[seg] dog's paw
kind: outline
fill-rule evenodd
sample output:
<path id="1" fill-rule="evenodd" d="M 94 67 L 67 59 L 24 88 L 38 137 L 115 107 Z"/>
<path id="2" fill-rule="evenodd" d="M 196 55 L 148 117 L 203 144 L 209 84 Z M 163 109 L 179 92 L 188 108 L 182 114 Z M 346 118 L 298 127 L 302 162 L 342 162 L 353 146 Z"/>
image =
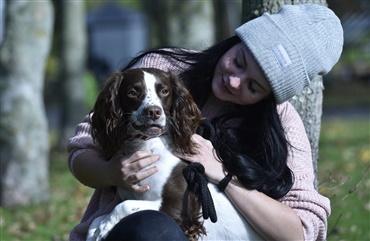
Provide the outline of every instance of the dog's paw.
<path id="1" fill-rule="evenodd" d="M 111 214 L 113 216 L 109 218 L 113 220 L 118 220 L 118 221 L 127 216 L 140 211 L 147 210 L 159 210 L 160 204 L 161 204 L 161 200 L 152 201 L 136 200 L 126 200 L 115 207 L 115 208 Z"/>
<path id="2" fill-rule="evenodd" d="M 97 236 L 99 233 L 98 229 L 101 222 L 107 215 L 103 215 L 95 219 L 94 220 L 91 224 L 88 230 L 87 237 L 86 236 L 86 241 L 98 241 L 97 238 Z"/>
<path id="3" fill-rule="evenodd" d="M 120 220 L 127 216 L 140 210 L 140 206 L 136 205 L 129 205 L 132 203 L 129 201 L 124 201 L 116 206 L 111 213 L 101 220 L 99 225 L 94 234 L 94 238 L 98 241 L 102 240 L 106 238 L 110 231 L 116 224 L 120 222 Z M 136 204 L 136 201 L 132 202 Z"/>
<path id="4" fill-rule="evenodd" d="M 120 220 L 126 216 L 125 214 L 115 209 L 114 211 L 107 216 L 101 221 L 99 226 L 96 230 L 94 234 L 96 241 L 99 241 L 105 239 L 107 235 L 108 235 L 110 231 Z"/>
<path id="5" fill-rule="evenodd" d="M 98 220 L 93 223 L 99 223 L 91 226 L 89 232 L 94 232 L 92 240 L 99 241 L 105 239 L 109 233 L 111 229 L 125 217 L 136 212 L 143 210 L 159 210 L 160 201 L 145 201 L 131 200 L 127 200 L 117 205 L 110 214 L 105 216 L 105 217 Z"/>

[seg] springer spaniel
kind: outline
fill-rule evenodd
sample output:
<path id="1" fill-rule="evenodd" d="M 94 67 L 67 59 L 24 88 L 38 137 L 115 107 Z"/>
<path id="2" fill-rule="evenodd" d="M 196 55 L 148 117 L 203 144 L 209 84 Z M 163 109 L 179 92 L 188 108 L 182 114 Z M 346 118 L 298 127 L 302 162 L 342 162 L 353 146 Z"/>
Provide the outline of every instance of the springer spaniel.
<path id="1" fill-rule="evenodd" d="M 154 68 L 146 68 L 144 69 L 133 69 L 114 73 L 108 80 L 106 85 L 98 97 L 91 115 L 92 135 L 94 139 L 102 148 L 103 156 L 108 158 L 117 153 L 129 154 L 141 150 L 151 150 L 153 154 L 160 154 L 160 160 L 154 164 L 158 167 L 158 173 L 143 180 L 138 185 L 146 184 L 150 185 L 150 190 L 143 193 L 136 193 L 118 188 L 118 192 L 123 202 L 116 206 L 110 214 L 95 219 L 89 229 L 87 240 L 100 240 L 106 237 L 110 229 L 124 217 L 137 211 L 150 209 L 163 211 L 175 219 L 190 239 L 199 236 L 203 229 L 199 220 L 200 206 L 195 195 L 190 192 L 186 192 L 187 185 L 181 173 L 186 164 L 172 154 L 172 149 L 188 154 L 194 154 L 195 144 L 190 140 L 201 120 L 201 114 L 190 94 L 180 80 L 173 75 Z M 187 207 L 183 207 L 183 198 L 189 199 Z"/>
<path id="2" fill-rule="evenodd" d="M 151 68 L 143 68 L 141 69 L 133 69 L 115 73 L 109 78 L 105 87 L 99 95 L 91 113 L 92 135 L 95 141 L 102 147 L 103 154 L 107 159 L 117 153 L 129 154 L 139 150 L 150 150 L 154 153 L 160 155 L 160 160 L 154 164 L 158 167 L 158 173 L 143 180 L 138 184 L 146 184 L 150 185 L 150 190 L 143 193 L 136 193 L 118 188 L 118 192 L 123 202 L 117 205 L 111 213 L 95 219 L 88 229 L 87 241 L 103 240 L 112 228 L 124 217 L 140 210 L 161 210 L 176 220 L 190 240 L 263 240 L 235 208 L 225 194 L 219 191 L 216 185 L 208 182 L 208 187 L 213 199 L 218 218 L 216 223 L 208 219 L 201 219 L 201 205 L 196 195 L 190 191 L 182 173 L 187 164 L 172 154 L 173 149 L 188 154 L 195 154 L 195 145 L 190 138 L 202 121 L 201 114 L 190 94 L 181 81 L 172 74 Z"/>

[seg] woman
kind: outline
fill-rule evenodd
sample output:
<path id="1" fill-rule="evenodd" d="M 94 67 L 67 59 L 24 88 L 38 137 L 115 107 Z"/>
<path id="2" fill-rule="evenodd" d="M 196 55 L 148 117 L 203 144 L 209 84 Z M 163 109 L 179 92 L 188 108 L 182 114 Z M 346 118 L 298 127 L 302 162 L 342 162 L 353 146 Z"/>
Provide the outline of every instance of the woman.
<path id="1" fill-rule="evenodd" d="M 181 157 L 191 162 L 200 162 L 205 168 L 205 174 L 209 182 L 217 184 L 229 174 L 234 176 L 225 189 L 225 193 L 233 204 L 262 237 L 269 240 L 324 240 L 326 236 L 327 218 L 330 212 L 329 200 L 317 193 L 313 185 L 314 178 L 310 146 L 303 124 L 298 114 L 287 100 L 302 91 L 316 75 L 325 75 L 338 60 L 342 50 L 343 34 L 339 20 L 332 11 L 325 7 L 311 4 L 303 5 L 287 5 L 281 8 L 277 14 L 270 15 L 266 13 L 236 29 L 236 35 L 204 51 L 200 52 L 172 48 L 149 51 L 135 58 L 126 68 L 153 67 L 173 71 L 181 76 L 187 84 L 203 115 L 212 122 L 217 130 L 218 136 L 228 148 L 222 148 L 199 135 L 195 134 L 192 139 L 199 144 L 198 155 Z M 69 164 L 71 171 L 80 182 L 96 189 L 83 218 L 81 222 L 71 233 L 71 240 L 85 240 L 87 228 L 95 218 L 110 212 L 120 201 L 113 188 L 117 186 L 139 192 L 145 192 L 150 187 L 134 185 L 132 181 L 140 181 L 157 172 L 156 167 L 143 171 L 144 167 L 157 161 L 160 157 L 145 151 L 104 161 L 99 155 L 99 147 L 94 144 L 89 132 L 90 125 L 86 117 L 84 122 L 78 125 L 76 134 L 69 142 Z M 135 237 L 135 239 L 156 239 L 158 230 L 169 235 L 158 239 L 183 240 L 184 236 L 172 221 L 158 212 L 144 213 L 129 216 L 116 225 L 107 239 L 114 240 L 123 233 L 146 233 L 148 237 Z M 147 216 L 153 217 L 154 221 L 148 221 Z M 215 149 L 218 155 L 213 155 Z"/>

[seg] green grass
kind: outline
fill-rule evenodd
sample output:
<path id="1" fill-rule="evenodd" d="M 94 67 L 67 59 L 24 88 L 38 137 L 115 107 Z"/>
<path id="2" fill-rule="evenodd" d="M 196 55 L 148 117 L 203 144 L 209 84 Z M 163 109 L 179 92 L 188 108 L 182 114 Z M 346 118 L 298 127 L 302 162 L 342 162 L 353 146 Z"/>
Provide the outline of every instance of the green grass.
<path id="1" fill-rule="evenodd" d="M 370 157 L 369 120 L 357 120 L 345 119 L 343 120 L 337 120 L 323 121 L 320 142 L 320 155 L 319 170 L 320 192 L 331 199 L 332 213 L 329 219 L 328 240 L 370 240 L 370 193 L 369 195 L 370 185 L 369 173 Z"/>
<path id="2" fill-rule="evenodd" d="M 68 236 L 70 231 L 73 227 L 80 219 L 87 205 L 89 198 L 92 194 L 92 189 L 86 187 L 78 183 L 70 173 L 67 166 L 67 158 L 66 153 L 53 153 L 51 157 L 50 174 L 50 182 L 51 198 L 49 203 L 45 204 L 40 204 L 27 207 L 7 210 L 2 208 L 0 210 L 1 213 L 0 222 L 1 233 L 0 240 L 4 241 L 27 240 L 43 241 L 50 240 L 56 241 L 63 240 L 68 240 Z"/>
<path id="3" fill-rule="evenodd" d="M 332 80 L 332 82 L 327 85 L 323 93 L 324 95 L 323 108 L 328 110 L 333 109 L 340 109 L 363 108 L 369 108 L 370 100 L 370 88 L 369 84 L 359 81 L 354 81 L 346 82 L 342 81 Z M 325 85 L 325 79 L 324 83 Z"/>

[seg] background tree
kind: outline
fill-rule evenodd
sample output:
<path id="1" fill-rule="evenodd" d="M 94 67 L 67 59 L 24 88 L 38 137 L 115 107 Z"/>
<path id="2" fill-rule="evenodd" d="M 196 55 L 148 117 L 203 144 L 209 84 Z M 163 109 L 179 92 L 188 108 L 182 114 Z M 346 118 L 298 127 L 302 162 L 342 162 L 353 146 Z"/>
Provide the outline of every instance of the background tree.
<path id="1" fill-rule="evenodd" d="M 64 101 L 59 102 L 61 114 L 60 125 L 61 123 L 58 145 L 58 149 L 65 150 L 68 138 L 73 136 L 76 126 L 82 119 L 84 115 L 88 112 L 85 99 L 86 91 L 84 78 L 86 70 L 87 44 L 87 35 L 85 11 L 85 1 L 60 1 L 53 1 L 57 10 L 56 15 L 56 24 L 55 28 L 56 32 L 54 43 L 56 47 L 56 54 L 59 64 L 58 77 L 59 95 L 59 99 Z"/>
<path id="2" fill-rule="evenodd" d="M 164 45 L 169 45 L 200 50 L 213 43 L 214 41 L 215 24 L 213 20 L 214 12 L 212 1 L 201 1 L 192 0 L 188 1 L 145 1 L 144 8 L 150 19 L 149 23 L 152 30 L 152 45 L 156 47 Z"/>
<path id="3" fill-rule="evenodd" d="M 1 48 L 0 59 L 0 148 L 1 178 L 0 201 L 2 206 L 6 207 L 24 205 L 45 201 L 49 199 L 48 178 L 48 167 L 49 145 L 47 121 L 44 109 L 43 94 L 45 61 L 48 55 L 50 46 L 53 21 L 53 10 L 50 1 L 35 2 L 29 1 L 9 1 L 5 5 L 5 12 L 6 18 L 4 38 Z"/>
<path id="4" fill-rule="evenodd" d="M 213 0 L 214 14 L 214 22 L 216 26 L 214 36 L 215 34 L 215 42 L 219 42 L 229 37 L 233 36 L 236 28 L 240 26 L 241 22 L 241 18 L 242 10 L 241 8 L 242 4 L 242 0 L 224 1 L 226 0 Z"/>
<path id="5" fill-rule="evenodd" d="M 323 92 L 323 84 L 322 77 L 317 77 L 312 80 L 310 85 L 303 90 L 300 94 L 290 99 L 290 101 L 294 106 L 300 115 L 302 119 L 311 144 L 313 164 L 316 178 L 315 183 L 316 188 L 318 188 L 317 175 L 318 170 L 317 168 L 319 156 L 318 155 L 318 148 L 321 124 Z M 286 4 L 292 4 L 292 0 L 243 0 L 242 5 L 243 12 L 242 15 L 242 21 L 245 22 L 257 17 L 265 12 L 276 13 L 280 7 Z M 316 4 L 327 5 L 326 0 L 294 0 L 294 4 L 314 3 Z"/>

